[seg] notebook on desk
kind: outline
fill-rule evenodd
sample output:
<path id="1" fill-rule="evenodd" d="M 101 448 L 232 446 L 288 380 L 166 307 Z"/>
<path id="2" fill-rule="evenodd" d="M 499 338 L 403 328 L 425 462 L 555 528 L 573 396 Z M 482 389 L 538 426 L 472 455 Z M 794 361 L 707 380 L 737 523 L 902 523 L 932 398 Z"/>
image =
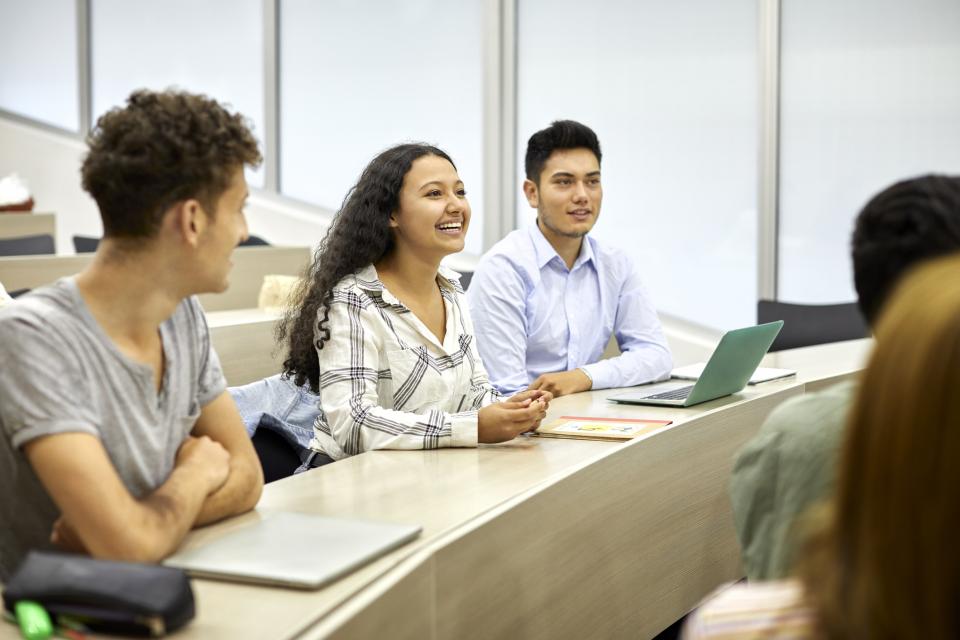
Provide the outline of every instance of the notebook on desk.
<path id="1" fill-rule="evenodd" d="M 309 589 L 318 589 L 417 537 L 421 530 L 419 526 L 324 517 L 310 514 L 281 512 L 269 515 L 263 519 L 196 548 L 177 553 L 165 560 L 164 564 L 186 570 L 191 576 Z"/>
<path id="2" fill-rule="evenodd" d="M 748 381 L 748 385 L 754 385 L 766 382 L 782 379 L 796 375 L 797 371 L 788 369 L 758 367 L 751 376 Z M 696 381 L 702 373 L 706 365 L 706 362 L 700 362 L 676 368 L 671 372 L 671 378 L 675 379 Z"/>
<path id="3" fill-rule="evenodd" d="M 783 320 L 731 331 L 724 334 L 694 385 L 677 382 L 650 385 L 631 392 L 609 397 L 610 401 L 629 404 L 643 404 L 687 407 L 735 393 L 743 389 L 783 326 Z"/>

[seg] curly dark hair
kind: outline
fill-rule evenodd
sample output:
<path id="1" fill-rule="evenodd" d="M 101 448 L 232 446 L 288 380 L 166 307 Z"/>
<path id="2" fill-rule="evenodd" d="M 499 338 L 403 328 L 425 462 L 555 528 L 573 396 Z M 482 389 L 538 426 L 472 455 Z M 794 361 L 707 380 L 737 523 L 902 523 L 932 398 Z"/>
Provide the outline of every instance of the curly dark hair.
<path id="1" fill-rule="evenodd" d="M 855 288 L 858 295 L 858 305 L 868 323 L 873 325 L 886 301 L 903 275 L 921 262 L 960 250 L 960 177 L 931 174 L 901 181 L 887 188 L 872 198 L 859 214 L 856 220 L 851 242 Z"/>
<path id="2" fill-rule="evenodd" d="M 319 362 L 317 352 L 330 337 L 330 329 L 327 325 L 334 286 L 344 277 L 380 260 L 393 249 L 394 242 L 389 223 L 391 214 L 397 211 L 404 178 L 415 160 L 423 156 L 434 155 L 445 159 L 455 166 L 448 154 L 434 146 L 421 143 L 410 143 L 394 146 L 376 156 L 363 171 L 357 183 L 349 191 L 315 253 L 312 263 L 300 281 L 293 296 L 293 302 L 278 327 L 276 336 L 278 343 L 288 342 L 288 353 L 283 365 L 285 376 L 293 379 L 297 387 L 308 383 L 315 394 L 319 391 Z"/>
<path id="3" fill-rule="evenodd" d="M 235 171 L 245 165 L 257 166 L 262 159 L 248 123 L 240 114 L 229 112 L 216 101 L 205 96 L 170 90 L 162 92 L 139 90 L 129 96 L 126 106 L 114 108 L 100 117 L 87 139 L 89 149 L 81 168 L 82 186 L 96 201 L 101 214 L 105 237 L 142 240 L 152 236 L 158 231 L 164 211 L 179 201 L 196 198 L 211 215 L 215 210 L 216 202 L 227 188 Z"/>
<path id="4" fill-rule="evenodd" d="M 559 120 L 554 122 L 548 127 L 536 132 L 529 138 L 525 156 L 525 172 L 528 179 L 539 185 L 540 176 L 546 163 L 554 151 L 582 148 L 588 149 L 596 156 L 598 164 L 602 161 L 602 154 L 597 136 L 591 128 L 576 121 L 570 120 Z"/>

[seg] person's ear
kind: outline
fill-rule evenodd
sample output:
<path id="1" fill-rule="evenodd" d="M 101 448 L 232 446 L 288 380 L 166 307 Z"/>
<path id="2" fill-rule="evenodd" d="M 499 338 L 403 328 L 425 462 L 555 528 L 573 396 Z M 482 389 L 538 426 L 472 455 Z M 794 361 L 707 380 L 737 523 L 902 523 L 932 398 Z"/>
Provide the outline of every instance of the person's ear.
<path id="1" fill-rule="evenodd" d="M 539 207 L 539 194 L 537 185 L 531 180 L 525 178 L 523 185 L 523 191 L 530 206 L 535 209 Z"/>
<path id="2" fill-rule="evenodd" d="M 186 243 L 193 247 L 198 246 L 200 237 L 204 232 L 209 224 L 209 220 L 207 215 L 199 201 L 195 199 L 188 199 L 175 204 L 167 214 L 172 217 L 177 232 Z"/>
<path id="3" fill-rule="evenodd" d="M 399 226 L 397 219 L 397 212 L 395 211 L 390 213 L 389 220 L 389 226 L 392 230 Z"/>

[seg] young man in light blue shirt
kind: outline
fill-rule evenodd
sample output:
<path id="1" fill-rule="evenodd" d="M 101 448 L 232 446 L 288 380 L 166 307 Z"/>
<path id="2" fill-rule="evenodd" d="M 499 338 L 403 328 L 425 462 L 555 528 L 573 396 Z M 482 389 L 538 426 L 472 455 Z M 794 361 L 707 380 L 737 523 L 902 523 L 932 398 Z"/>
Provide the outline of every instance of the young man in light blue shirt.
<path id="1" fill-rule="evenodd" d="M 599 215 L 603 195 L 600 174 L 601 151 L 594 131 L 582 124 L 569 120 L 556 122 L 530 137 L 526 153 L 524 191 L 530 206 L 537 210 L 537 225 L 511 232 L 481 259 L 467 293 L 481 357 L 494 385 L 503 393 L 513 393 L 523 388 L 544 389 L 557 396 L 586 390 L 630 386 L 668 378 L 673 363 L 656 311 L 629 255 L 588 236 Z M 601 361 L 601 356 L 612 335 L 616 338 L 622 355 Z"/>

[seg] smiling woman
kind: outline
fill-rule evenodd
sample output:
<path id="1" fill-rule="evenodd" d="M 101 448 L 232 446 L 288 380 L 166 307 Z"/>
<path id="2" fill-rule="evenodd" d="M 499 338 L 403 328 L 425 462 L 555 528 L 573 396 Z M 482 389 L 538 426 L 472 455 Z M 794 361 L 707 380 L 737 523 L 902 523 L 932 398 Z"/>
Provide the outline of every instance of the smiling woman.
<path id="1" fill-rule="evenodd" d="M 319 247 L 307 277 L 302 280 L 290 311 L 280 326 L 279 338 L 289 343 L 284 371 L 299 386 L 307 386 L 320 397 L 314 429 L 312 466 L 375 449 L 417 449 L 476 446 L 478 442 L 503 442 L 537 427 L 552 396 L 544 391 L 525 391 L 504 402 L 490 383 L 477 351 L 473 331 L 458 274 L 439 265 L 443 257 L 463 250 L 471 214 L 465 187 L 450 156 L 438 148 L 422 144 L 401 144 L 385 151 L 372 160 L 346 198 Z"/>

